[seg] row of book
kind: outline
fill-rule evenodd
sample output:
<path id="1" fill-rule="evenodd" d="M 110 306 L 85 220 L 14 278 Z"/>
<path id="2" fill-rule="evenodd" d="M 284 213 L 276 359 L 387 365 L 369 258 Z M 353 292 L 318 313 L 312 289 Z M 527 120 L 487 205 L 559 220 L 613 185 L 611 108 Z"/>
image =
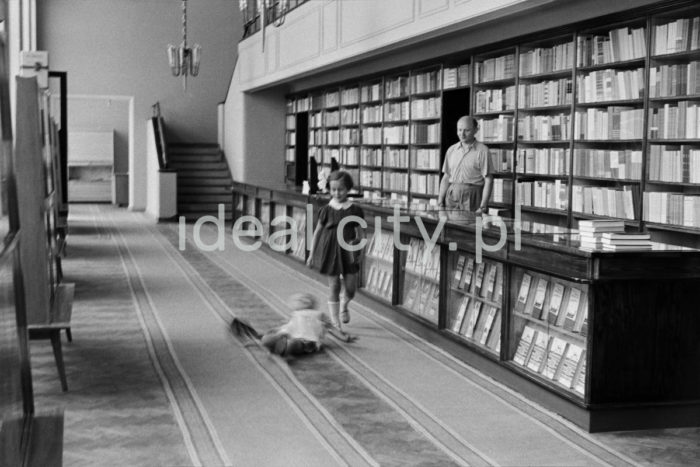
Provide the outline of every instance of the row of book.
<path id="1" fill-rule="evenodd" d="M 381 123 L 383 120 L 383 107 L 380 105 L 374 105 L 372 106 L 362 107 L 362 123 Z"/>
<path id="2" fill-rule="evenodd" d="M 412 100 L 410 105 L 411 109 L 411 119 L 419 119 L 440 118 L 441 114 L 441 105 L 442 99 L 433 97 L 434 98 Z"/>
<path id="3" fill-rule="evenodd" d="M 569 173 L 570 157 L 569 159 L 570 150 L 563 148 L 525 148 L 518 149 L 516 159 L 516 172 L 526 174 L 565 175 Z"/>
<path id="4" fill-rule="evenodd" d="M 285 144 L 288 146 L 294 146 L 296 143 L 296 132 L 294 131 L 287 131 L 285 135 Z"/>
<path id="5" fill-rule="evenodd" d="M 477 119 L 479 127 L 477 138 L 485 142 L 505 142 L 514 140 L 514 117 L 511 115 L 500 115 L 495 118 L 483 118 Z"/>
<path id="6" fill-rule="evenodd" d="M 491 165 L 492 170 L 496 173 L 509 172 L 512 170 L 512 150 L 508 149 L 496 148 L 488 148 Z"/>
<path id="7" fill-rule="evenodd" d="M 412 148 L 410 153 L 411 157 L 411 167 L 416 169 L 425 170 L 440 170 L 440 149 L 424 148 Z"/>
<path id="8" fill-rule="evenodd" d="M 681 193 L 663 192 L 644 192 L 643 218 L 647 221 L 696 228 L 700 228 L 700 196 L 696 195 L 686 195 Z"/>
<path id="9" fill-rule="evenodd" d="M 286 129 L 289 130 L 295 130 L 296 128 L 296 115 L 291 114 L 286 116 Z"/>
<path id="10" fill-rule="evenodd" d="M 583 112 L 579 111 L 575 112 L 574 124 L 575 126 L 575 138 L 583 140 L 620 140 L 641 139 L 643 135 L 644 109 L 622 106 L 610 106 L 604 109 L 590 108 Z"/>
<path id="11" fill-rule="evenodd" d="M 537 115 L 527 115 L 518 117 L 518 139 L 525 141 L 559 141 L 571 139 L 571 118 L 570 114 L 564 113 L 559 114 Z"/>
<path id="12" fill-rule="evenodd" d="M 409 177 L 410 183 L 410 191 L 415 194 L 424 195 L 436 196 L 439 194 L 440 186 L 440 174 L 433 174 L 411 173 Z"/>
<path id="13" fill-rule="evenodd" d="M 415 74 L 410 75 L 410 88 L 412 93 L 423 93 L 440 91 L 442 87 L 441 79 L 442 75 L 439 70 Z"/>
<path id="14" fill-rule="evenodd" d="M 404 290 L 403 307 L 415 314 L 437 324 L 438 320 L 439 292 L 439 283 L 430 281 L 418 276 L 407 276 Z"/>
<path id="15" fill-rule="evenodd" d="M 364 279 L 364 288 L 373 294 L 387 300 L 391 300 L 393 287 L 393 272 L 392 267 L 393 266 L 369 261 L 369 268 L 366 268 L 367 273 Z"/>
<path id="16" fill-rule="evenodd" d="M 619 70 L 609 69 L 592 71 L 586 74 L 577 77 L 577 101 L 581 103 L 588 103 L 621 100 L 641 99 L 644 95 L 644 82 L 645 76 L 643 67 L 632 70 Z"/>
<path id="17" fill-rule="evenodd" d="M 572 67 L 574 50 L 572 40 L 561 44 L 557 44 L 546 48 L 542 47 L 520 53 L 519 60 L 519 68 L 520 76 L 524 76 L 547 73 L 569 69 Z"/>
<path id="18" fill-rule="evenodd" d="M 474 297 L 478 297 L 500 303 L 503 292 L 503 268 L 501 264 L 487 261 L 476 262 L 474 256 L 459 254 L 454 268 L 451 288 L 462 293 L 466 293 L 470 294 Z"/>
<path id="19" fill-rule="evenodd" d="M 289 148 L 285 149 L 285 161 L 290 162 L 295 162 L 296 160 L 296 152 L 294 148 Z"/>
<path id="20" fill-rule="evenodd" d="M 409 140 L 409 127 L 406 125 L 398 125 L 396 126 L 385 126 L 383 129 L 383 140 L 385 144 L 408 144 Z"/>
<path id="21" fill-rule="evenodd" d="M 577 66 L 591 66 L 643 58 L 646 53 L 645 27 L 634 28 L 623 27 L 610 30 L 607 34 L 577 35 Z"/>
<path id="22" fill-rule="evenodd" d="M 385 93 L 384 98 L 394 98 L 407 97 L 409 93 L 409 76 L 400 76 L 392 79 L 386 79 L 384 85 Z"/>
<path id="23" fill-rule="evenodd" d="M 661 55 L 696 50 L 700 48 L 700 17 L 694 17 L 692 18 L 682 18 L 663 24 L 656 25 L 654 29 L 653 55 Z"/>
<path id="24" fill-rule="evenodd" d="M 450 330 L 472 341 L 497 353 L 500 353 L 501 335 L 501 310 L 494 306 L 468 296 L 464 296 L 460 302 L 450 326 Z"/>
<path id="25" fill-rule="evenodd" d="M 341 125 L 358 125 L 360 122 L 360 109 L 356 107 L 350 108 L 341 108 Z"/>
<path id="26" fill-rule="evenodd" d="M 445 67 L 443 70 L 443 89 L 450 89 L 458 87 L 466 86 L 470 84 L 470 68 L 469 64 L 464 64 L 457 67 Z"/>
<path id="27" fill-rule="evenodd" d="M 581 213 L 628 219 L 636 219 L 637 208 L 638 204 L 638 188 L 630 185 L 625 185 L 620 188 L 597 187 L 593 186 L 574 185 L 572 188 L 572 211 Z"/>
<path id="28" fill-rule="evenodd" d="M 534 276 L 528 273 L 524 273 L 519 285 L 517 297 L 514 306 L 514 313 L 529 316 L 534 319 L 553 327 L 586 336 L 588 329 L 587 323 L 588 313 L 587 292 L 578 288 L 552 279 L 546 276 Z"/>
<path id="29" fill-rule="evenodd" d="M 574 149 L 574 175 L 589 177 L 621 179 L 640 180 L 642 172 L 642 151 L 626 149 L 624 150 L 609 150 L 581 148 Z"/>
<path id="30" fill-rule="evenodd" d="M 355 105 L 359 103 L 360 96 L 359 87 L 352 87 L 354 88 L 349 88 L 341 90 L 340 103 L 342 105 Z"/>
<path id="31" fill-rule="evenodd" d="M 360 102 L 372 102 L 377 101 L 381 99 L 381 84 L 378 82 L 361 86 L 360 91 Z"/>
<path id="32" fill-rule="evenodd" d="M 568 193 L 567 184 L 559 179 L 554 181 L 517 182 L 516 187 L 516 201 L 523 206 L 527 206 L 550 209 L 565 210 L 568 208 Z"/>
<path id="33" fill-rule="evenodd" d="M 541 107 L 567 105 L 572 103 L 573 95 L 573 82 L 571 78 L 565 78 L 557 80 L 552 80 L 535 83 L 525 84 L 519 84 L 518 89 L 518 107 L 522 108 Z"/>
<path id="34" fill-rule="evenodd" d="M 360 152 L 360 156 L 362 165 L 367 166 L 381 166 L 383 163 L 383 148 L 362 147 Z"/>
<path id="35" fill-rule="evenodd" d="M 409 102 L 405 101 L 399 102 L 394 101 L 392 102 L 388 102 L 384 104 L 384 120 L 388 122 L 395 121 L 405 121 L 409 119 Z"/>
<path id="36" fill-rule="evenodd" d="M 340 130 L 340 144 L 347 145 L 359 145 L 360 141 L 360 132 L 358 128 L 344 128 Z"/>
<path id="37" fill-rule="evenodd" d="M 359 179 L 359 185 L 363 188 L 381 190 L 382 186 L 382 170 L 368 170 L 364 169 L 360 172 Z"/>
<path id="38" fill-rule="evenodd" d="M 585 393 L 586 361 L 586 350 L 580 345 L 570 342 L 559 336 L 550 336 L 546 330 L 536 329 L 532 326 L 526 325 L 521 333 L 513 360 L 517 364 L 549 379 L 567 389 L 572 389 L 582 397 Z"/>
<path id="39" fill-rule="evenodd" d="M 493 182 L 492 195 L 492 199 L 494 203 L 510 203 L 512 198 L 513 190 L 513 183 L 509 180 L 505 180 L 501 178 L 495 178 Z"/>
<path id="40" fill-rule="evenodd" d="M 497 80 L 513 78 L 515 74 L 515 54 L 509 54 L 507 55 L 491 58 L 476 62 L 474 69 L 476 83 L 483 83 Z"/>
<path id="41" fill-rule="evenodd" d="M 394 168 L 407 168 L 409 159 L 409 153 L 407 149 L 403 148 L 387 148 L 384 152 L 384 164 L 389 167 Z"/>
<path id="42" fill-rule="evenodd" d="M 440 263 L 440 249 L 435 245 L 431 248 L 427 243 L 420 239 L 416 238 L 411 238 L 408 245 L 408 250 L 406 254 L 405 271 L 428 278 L 434 281 L 439 281 Z"/>
<path id="43" fill-rule="evenodd" d="M 653 139 L 696 139 L 700 138 L 700 102 L 680 101 L 674 104 L 666 103 L 662 108 L 652 108 L 650 114 L 649 137 Z"/>
<path id="44" fill-rule="evenodd" d="M 695 95 L 700 94 L 700 61 L 696 60 L 685 64 L 681 64 L 663 65 L 650 68 L 649 89 L 649 93 L 650 97 L 665 97 Z"/>
<path id="45" fill-rule="evenodd" d="M 409 183 L 408 174 L 404 173 L 396 172 L 382 172 L 382 188 L 387 191 L 396 191 L 407 192 L 409 189 Z"/>
<path id="46" fill-rule="evenodd" d="M 437 144 L 440 142 L 441 130 L 441 123 L 412 123 L 410 128 L 411 134 L 411 142 L 415 144 Z"/>
<path id="47" fill-rule="evenodd" d="M 668 145 L 650 145 L 648 175 L 650 180 L 680 183 L 696 183 L 700 184 L 700 148 L 683 145 L 678 146 Z"/>
<path id="48" fill-rule="evenodd" d="M 340 156 L 339 163 L 344 166 L 352 165 L 353 166 L 357 166 L 359 163 L 359 147 L 345 147 L 341 148 L 340 152 Z"/>
<path id="49" fill-rule="evenodd" d="M 478 90 L 475 94 L 475 106 L 474 108 L 476 113 L 482 113 L 509 110 L 515 109 L 515 86 L 509 86 L 505 88 L 487 89 Z"/>

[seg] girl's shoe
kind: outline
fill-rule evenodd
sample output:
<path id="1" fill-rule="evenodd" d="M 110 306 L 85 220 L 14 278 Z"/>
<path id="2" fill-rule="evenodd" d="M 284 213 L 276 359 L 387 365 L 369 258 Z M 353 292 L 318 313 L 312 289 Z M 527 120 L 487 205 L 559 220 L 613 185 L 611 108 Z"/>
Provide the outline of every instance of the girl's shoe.
<path id="1" fill-rule="evenodd" d="M 342 323 L 346 324 L 350 322 L 350 318 L 348 309 L 346 308 L 340 311 L 340 318 L 342 322 Z"/>

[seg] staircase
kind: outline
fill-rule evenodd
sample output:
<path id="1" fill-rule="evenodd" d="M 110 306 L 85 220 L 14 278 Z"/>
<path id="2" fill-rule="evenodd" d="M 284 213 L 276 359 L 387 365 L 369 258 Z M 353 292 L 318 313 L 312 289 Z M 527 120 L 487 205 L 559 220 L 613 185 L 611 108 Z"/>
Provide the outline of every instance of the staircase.
<path id="1" fill-rule="evenodd" d="M 209 215 L 218 216 L 218 204 L 224 204 L 225 210 L 225 220 L 231 220 L 232 206 L 232 195 L 231 191 L 232 179 L 227 163 L 219 146 L 215 144 L 193 143 L 174 143 L 168 145 L 168 168 L 177 170 L 178 216 L 184 216 L 187 221 L 195 221 L 203 215 Z"/>

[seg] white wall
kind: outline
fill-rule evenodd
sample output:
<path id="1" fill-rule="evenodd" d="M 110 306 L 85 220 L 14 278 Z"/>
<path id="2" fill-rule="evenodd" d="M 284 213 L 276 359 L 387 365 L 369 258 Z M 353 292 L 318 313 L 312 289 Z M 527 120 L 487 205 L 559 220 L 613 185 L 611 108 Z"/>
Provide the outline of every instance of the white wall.
<path id="1" fill-rule="evenodd" d="M 182 41 L 182 13 L 180 0 L 37 0 L 37 48 L 49 51 L 51 70 L 68 71 L 68 94 L 83 96 L 122 96 L 133 99 L 132 141 L 133 153 L 129 157 L 129 208 L 143 210 L 147 202 L 146 157 L 146 130 L 142 122 L 152 115 L 151 105 L 160 102 L 170 141 L 217 142 L 217 104 L 224 100 L 236 57 L 236 45 L 242 34 L 237 1 L 229 0 L 200 0 L 188 2 L 188 44 L 199 43 L 202 47 L 202 59 L 199 76 L 188 80 L 187 92 L 183 91 L 182 79 L 171 76 L 165 49 L 169 43 L 176 45 Z M 81 114 L 78 118 L 69 106 L 68 119 L 89 120 L 90 115 Z"/>

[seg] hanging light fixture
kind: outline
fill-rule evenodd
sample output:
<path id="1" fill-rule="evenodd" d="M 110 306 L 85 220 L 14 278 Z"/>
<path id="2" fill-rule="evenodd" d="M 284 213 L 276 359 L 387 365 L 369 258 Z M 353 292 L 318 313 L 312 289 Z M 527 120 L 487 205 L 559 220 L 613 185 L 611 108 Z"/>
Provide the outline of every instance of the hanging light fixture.
<path id="1" fill-rule="evenodd" d="M 187 46 L 187 0 L 182 0 L 182 7 L 183 41 L 178 47 L 171 44 L 168 45 L 168 55 L 169 63 L 173 76 L 183 76 L 183 88 L 186 89 L 187 83 L 187 76 L 190 75 L 194 77 L 198 75 L 201 55 L 201 48 L 198 44 L 194 44 L 191 48 Z"/>

